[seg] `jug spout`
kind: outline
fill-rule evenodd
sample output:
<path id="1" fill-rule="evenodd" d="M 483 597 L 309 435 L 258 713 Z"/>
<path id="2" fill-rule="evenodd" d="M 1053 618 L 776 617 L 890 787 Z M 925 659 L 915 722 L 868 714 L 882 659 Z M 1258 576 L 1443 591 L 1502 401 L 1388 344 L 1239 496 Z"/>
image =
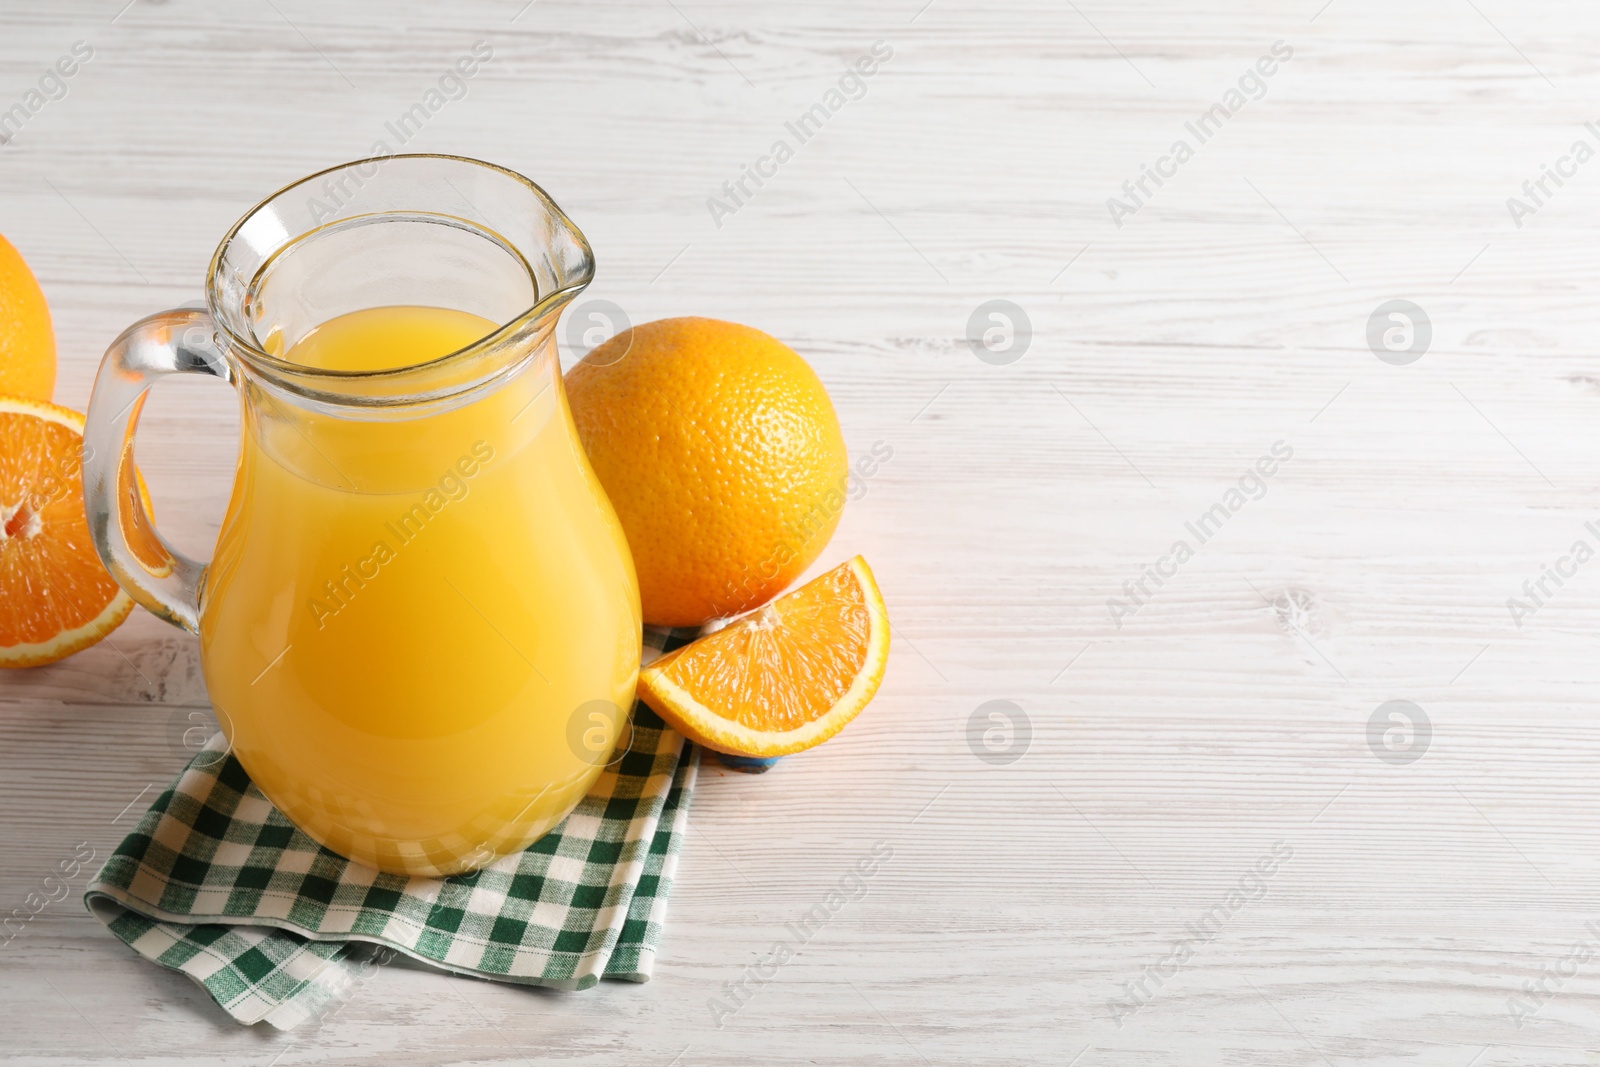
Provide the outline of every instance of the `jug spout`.
<path id="1" fill-rule="evenodd" d="M 207 302 L 220 344 L 247 375 L 292 398 L 356 409 L 379 409 L 462 397 L 516 372 L 514 357 L 542 350 L 563 308 L 593 280 L 594 254 L 583 234 L 539 186 L 515 172 L 476 160 L 445 155 L 391 155 L 344 164 L 296 182 L 263 201 L 236 224 L 219 246 L 208 273 Z M 320 324 L 352 312 L 383 306 L 443 307 L 471 313 L 500 327 L 472 345 L 416 365 L 367 370 L 316 368 L 283 357 Z"/>

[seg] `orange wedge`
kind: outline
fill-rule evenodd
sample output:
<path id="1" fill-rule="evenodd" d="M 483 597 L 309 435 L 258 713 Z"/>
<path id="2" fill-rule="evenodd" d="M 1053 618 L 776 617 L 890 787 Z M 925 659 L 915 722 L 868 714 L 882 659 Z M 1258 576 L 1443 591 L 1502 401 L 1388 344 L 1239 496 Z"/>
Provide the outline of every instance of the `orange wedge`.
<path id="1" fill-rule="evenodd" d="M 885 672 L 889 643 L 889 622 L 883 600 L 867 564 L 859 555 L 813 581 L 717 631 L 665 655 L 640 671 L 639 692 L 645 702 L 688 739 L 720 752 L 757 757 L 779 756 L 807 749 L 828 740 L 854 718 L 875 694 Z"/>
<path id="2" fill-rule="evenodd" d="M 96 643 L 119 625 L 132 610 L 133 602 L 104 569 L 92 545 L 86 521 L 81 482 L 82 415 L 47 402 L 12 396 L 0 396 L 0 667 L 28 667 L 52 662 Z"/>

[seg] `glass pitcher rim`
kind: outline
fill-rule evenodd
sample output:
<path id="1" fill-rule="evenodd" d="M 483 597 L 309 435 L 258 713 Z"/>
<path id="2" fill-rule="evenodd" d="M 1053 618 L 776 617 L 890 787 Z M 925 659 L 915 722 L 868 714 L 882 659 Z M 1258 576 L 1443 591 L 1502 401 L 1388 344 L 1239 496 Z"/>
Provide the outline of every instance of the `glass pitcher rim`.
<path id="1" fill-rule="evenodd" d="M 594 252 L 586 236 L 540 185 L 510 168 L 473 157 L 447 153 L 394 153 L 341 162 L 295 179 L 259 200 L 235 221 L 217 245 L 208 267 L 205 304 L 218 331 L 226 339 L 229 351 L 238 352 L 252 364 L 280 374 L 332 382 L 389 381 L 450 364 L 490 350 L 505 337 L 557 309 L 590 284 L 595 272 Z M 582 252 L 581 267 L 568 282 L 538 296 L 532 305 L 466 346 L 423 362 L 373 370 L 349 370 L 313 367 L 278 358 L 263 350 L 253 337 L 240 336 L 229 324 L 229 317 L 221 313 L 218 280 L 224 268 L 223 259 L 244 226 L 277 199 L 292 190 L 335 172 L 406 159 L 446 160 L 481 167 L 501 173 L 530 190 Z"/>

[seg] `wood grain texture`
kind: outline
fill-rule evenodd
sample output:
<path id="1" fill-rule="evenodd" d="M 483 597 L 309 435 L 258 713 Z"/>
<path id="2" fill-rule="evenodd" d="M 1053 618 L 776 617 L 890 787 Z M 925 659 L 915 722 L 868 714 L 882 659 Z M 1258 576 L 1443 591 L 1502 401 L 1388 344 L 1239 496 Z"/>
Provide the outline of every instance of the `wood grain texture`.
<path id="1" fill-rule="evenodd" d="M 252 202 L 305 172 L 360 155 L 476 40 L 491 42 L 495 58 L 407 147 L 491 158 L 541 181 L 593 240 L 601 268 L 591 296 L 616 301 L 636 321 L 691 312 L 753 323 L 797 346 L 829 384 L 853 452 L 893 447 L 818 566 L 861 552 L 874 564 L 896 625 L 889 675 L 871 710 L 836 740 L 761 777 L 703 774 L 656 980 L 571 994 L 512 989 L 391 965 L 322 1027 L 286 1034 L 235 1027 L 188 981 L 138 961 L 69 898 L 0 949 L 0 1058 L 17 1064 L 872 1063 L 1570 1066 L 1600 1062 L 1600 960 L 1563 963 L 1598 917 L 1600 562 L 1586 566 L 1518 628 L 1504 604 L 1600 519 L 1600 325 L 1589 293 L 1600 265 L 1600 162 L 1587 163 L 1517 228 L 1504 203 L 1600 119 L 1600 12 L 1576 2 L 1186 2 L 620 3 L 349 4 L 88 1 L 0 7 L 0 109 L 11 105 L 78 39 L 96 56 L 0 153 L 0 230 L 30 258 L 52 302 L 63 359 L 57 401 L 82 408 L 100 352 L 135 317 L 195 298 L 214 242 Z M 103 644 L 54 667 L 0 677 L 0 912 L 18 904 L 79 840 L 106 853 L 183 757 L 174 738 L 207 707 L 194 641 L 140 613 Z M 138 448 L 166 531 L 199 555 L 214 539 L 233 465 L 235 400 L 217 383 L 177 381 L 156 394 Z M 845 909 L 719 1030 L 707 1004 L 877 840 L 895 855 Z M 717 226 L 705 204 L 879 39 L 894 58 L 737 213 Z M 1120 229 L 1105 204 L 1280 39 L 1294 57 Z M 1136 613 L 1114 624 L 1106 605 L 1280 439 L 1295 456 Z M 1119 1027 L 1113 1006 L 1280 841 L 1293 855 Z M 1434 338 L 1418 363 L 1391 367 L 1366 347 L 1368 315 L 1394 297 L 1426 308 Z M 1014 364 L 981 363 L 964 340 L 973 309 L 999 297 L 1026 309 L 1034 337 Z M 1392 766 L 1368 749 L 1368 716 L 1391 698 L 1423 706 L 1434 736 L 1418 762 Z M 1017 763 L 984 763 L 968 744 L 973 710 L 1001 698 L 1027 711 L 1033 739 Z M 1550 997 L 1518 1027 L 1507 1002 L 1542 980 Z"/>

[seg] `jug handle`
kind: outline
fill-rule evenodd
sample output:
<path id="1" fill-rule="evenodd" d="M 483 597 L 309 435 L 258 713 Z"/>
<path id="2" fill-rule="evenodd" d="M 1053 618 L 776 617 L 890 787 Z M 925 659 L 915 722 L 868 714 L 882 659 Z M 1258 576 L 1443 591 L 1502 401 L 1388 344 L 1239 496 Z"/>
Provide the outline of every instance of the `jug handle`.
<path id="1" fill-rule="evenodd" d="M 209 375 L 233 383 L 234 374 L 216 338 L 216 330 L 208 311 L 181 308 L 148 316 L 125 330 L 107 350 L 95 380 L 83 438 L 82 471 L 85 508 L 91 538 L 98 555 L 114 579 L 137 602 L 157 616 L 190 632 L 198 633 L 201 589 L 207 566 L 178 552 L 156 530 L 133 465 L 134 435 L 147 392 L 157 379 L 176 372 Z"/>

